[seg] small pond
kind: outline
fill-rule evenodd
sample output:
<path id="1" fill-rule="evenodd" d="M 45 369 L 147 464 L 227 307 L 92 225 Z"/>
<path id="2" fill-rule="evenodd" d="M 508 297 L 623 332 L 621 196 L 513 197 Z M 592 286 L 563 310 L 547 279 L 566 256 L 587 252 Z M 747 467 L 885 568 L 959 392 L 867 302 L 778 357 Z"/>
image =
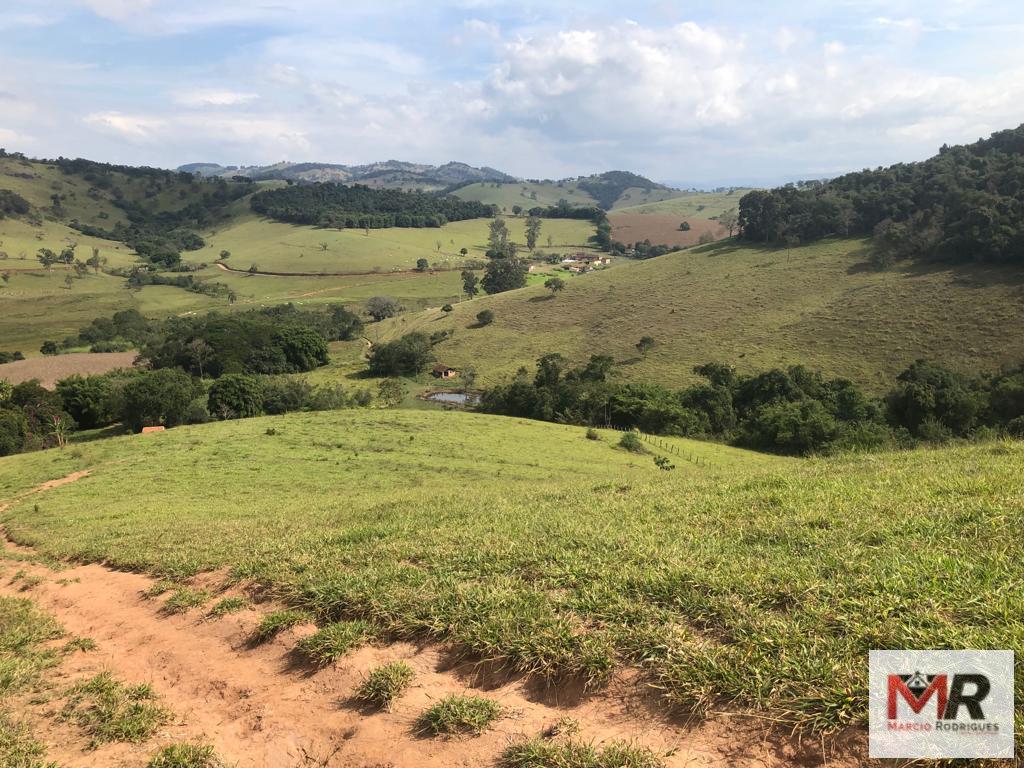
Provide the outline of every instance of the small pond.
<path id="1" fill-rule="evenodd" d="M 423 398 L 429 401 L 455 404 L 460 405 L 472 405 L 478 402 L 479 398 L 478 395 L 472 393 L 450 392 L 435 392 L 427 395 Z"/>

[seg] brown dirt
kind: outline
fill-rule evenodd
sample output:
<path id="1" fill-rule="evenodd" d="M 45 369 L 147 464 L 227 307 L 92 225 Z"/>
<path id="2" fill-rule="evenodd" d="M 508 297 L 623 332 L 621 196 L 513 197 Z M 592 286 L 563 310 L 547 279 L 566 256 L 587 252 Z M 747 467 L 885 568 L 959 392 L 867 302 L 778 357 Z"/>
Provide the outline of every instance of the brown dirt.
<path id="1" fill-rule="evenodd" d="M 51 678 L 53 695 L 48 702 L 38 703 L 39 696 L 18 702 L 35 733 L 48 747 L 48 758 L 68 768 L 99 766 L 141 768 L 159 747 L 173 742 L 198 741 L 212 744 L 228 763 L 243 768 L 318 766 L 322 768 L 440 768 L 492 765 L 511 740 L 534 736 L 564 716 L 578 720 L 583 738 L 597 742 L 626 739 L 666 754 L 669 768 L 708 766 L 853 766 L 860 763 L 812 740 L 802 743 L 754 718 L 728 713 L 692 723 L 674 719 L 661 709 L 654 695 L 644 695 L 637 671 L 627 671 L 600 693 L 584 695 L 570 687 L 545 687 L 529 679 L 509 676 L 451 658 L 441 647 L 403 642 L 357 650 L 331 667 L 313 671 L 291 653 L 297 639 L 313 631 L 312 626 L 298 627 L 257 648 L 247 641 L 266 606 L 214 620 L 204 620 L 202 609 L 171 617 L 160 612 L 162 600 L 143 597 L 154 580 L 141 574 L 114 571 L 100 565 L 78 565 L 55 572 L 43 566 L 18 562 L 17 567 L 45 580 L 25 593 L 5 575 L 0 580 L 0 594 L 29 597 L 60 622 L 71 636 L 92 637 L 98 644 L 97 651 L 72 653 Z M 145 745 L 112 744 L 90 751 L 81 732 L 53 717 L 62 705 L 61 693 L 76 681 L 107 670 L 126 683 L 150 683 L 176 717 Z M 414 733 L 416 716 L 443 695 L 468 692 L 488 696 L 502 703 L 509 714 L 482 736 L 451 739 L 425 738 Z M 352 704 L 350 694 L 371 667 L 404 658 L 417 672 L 413 688 L 388 712 L 370 712 Z M 860 731 L 843 737 L 843 754 L 864 754 L 866 740 Z M 223 574 L 204 574 L 194 583 L 215 591 L 224 582 Z"/>
<path id="2" fill-rule="evenodd" d="M 613 212 L 609 214 L 613 239 L 630 244 L 648 239 L 654 244 L 688 246 L 697 244 L 701 235 L 705 232 L 711 232 L 716 239 L 724 237 L 726 233 L 718 222 L 705 219 L 691 218 L 678 215 L 652 214 L 617 214 Z M 684 219 L 692 226 L 689 231 L 679 231 L 678 227 Z"/>
<path id="3" fill-rule="evenodd" d="M 44 387 L 53 388 L 58 381 L 74 374 L 87 375 L 104 373 L 119 368 L 131 367 L 138 353 L 133 351 L 112 353 L 74 353 L 40 357 L 0 364 L 0 379 L 6 379 L 15 384 L 37 378 Z"/>

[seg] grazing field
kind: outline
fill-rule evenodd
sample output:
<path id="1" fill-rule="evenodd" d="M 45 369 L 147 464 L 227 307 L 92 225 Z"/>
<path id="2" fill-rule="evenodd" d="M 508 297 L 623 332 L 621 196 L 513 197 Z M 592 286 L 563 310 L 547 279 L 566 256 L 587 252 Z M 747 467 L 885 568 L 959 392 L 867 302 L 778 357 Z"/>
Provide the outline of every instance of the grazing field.
<path id="1" fill-rule="evenodd" d="M 520 206 L 525 210 L 538 206 L 554 206 L 563 198 L 575 206 L 596 206 L 597 202 L 591 194 L 580 187 L 575 179 L 555 182 L 488 182 L 469 185 L 458 189 L 453 194 L 461 199 L 498 205 L 504 213 L 513 213 L 513 206 Z M 653 188 L 649 190 L 638 188 L 626 188 L 611 208 L 616 209 L 632 206 L 654 204 L 671 199 L 683 193 L 677 190 Z"/>
<path id="2" fill-rule="evenodd" d="M 708 233 L 717 240 L 728 234 L 717 221 L 694 218 L 686 219 L 690 226 L 689 230 L 682 232 L 679 228 L 682 220 L 678 216 L 662 214 L 613 213 L 608 216 L 612 227 L 612 239 L 628 244 L 646 240 L 656 245 L 661 244 L 686 247 L 698 244 L 701 234 Z"/>
<path id="3" fill-rule="evenodd" d="M 15 384 L 34 379 L 39 380 L 44 387 L 52 388 L 58 381 L 74 374 L 87 375 L 104 373 L 119 368 L 131 367 L 136 356 L 137 352 L 95 353 L 84 352 L 40 357 L 0 364 L 0 379 Z"/>
<path id="4" fill-rule="evenodd" d="M 696 380 L 691 368 L 713 360 L 735 365 L 744 372 L 800 363 L 833 376 L 847 377 L 874 391 L 888 390 L 894 376 L 921 356 L 968 373 L 995 369 L 1024 360 L 1024 280 L 1017 269 L 961 265 L 908 266 L 881 272 L 868 268 L 866 241 L 831 240 L 793 249 L 746 246 L 727 241 L 579 277 L 554 298 L 539 286 L 459 303 L 448 316 L 438 310 L 372 327 L 371 338 L 389 338 L 411 330 L 455 330 L 454 337 L 434 347 L 435 355 L 457 368 L 473 366 L 482 385 L 498 381 L 547 353 L 560 352 L 575 363 L 594 354 L 609 354 L 617 360 L 616 374 L 628 380 L 655 381 L 674 387 Z M 475 314 L 486 308 L 494 311 L 496 320 L 485 328 L 476 327 Z M 654 336 L 656 346 L 643 358 L 634 347 L 644 335 Z"/>
<path id="5" fill-rule="evenodd" d="M 486 252 L 489 218 L 454 222 L 439 228 L 404 228 L 335 230 L 293 225 L 262 219 L 251 213 L 240 213 L 224 225 L 203 233 L 208 247 L 183 255 L 191 263 L 213 262 L 223 249 L 230 252 L 228 263 L 235 269 L 247 269 L 254 264 L 262 271 L 293 272 L 377 272 L 408 271 L 414 269 L 419 258 L 427 259 L 431 266 L 443 269 L 456 267 L 468 259 L 483 260 Z M 538 253 L 585 249 L 595 230 L 592 222 L 566 219 L 549 219 L 542 222 Z M 507 221 L 513 241 L 525 248 L 525 218 L 511 216 Z M 459 252 L 462 248 L 468 249 L 465 257 Z"/>
<path id="6" fill-rule="evenodd" d="M 731 192 L 685 192 L 664 200 L 648 202 L 639 202 L 626 206 L 616 206 L 616 210 L 621 213 L 666 214 L 674 216 L 708 218 L 719 215 L 729 209 L 738 208 L 740 198 L 750 189 L 736 189 Z"/>
<path id="7" fill-rule="evenodd" d="M 0 459 L 0 495 L 11 499 L 42 481 L 89 469 L 89 476 L 14 502 L 1 517 L 11 537 L 47 555 L 84 559 L 179 577 L 229 566 L 236 578 L 257 580 L 293 608 L 308 611 L 320 624 L 361 619 L 373 635 L 443 640 L 468 653 L 542 676 L 578 676 L 598 687 L 622 667 L 636 667 L 679 710 L 768 709 L 774 719 L 822 730 L 865 721 L 866 650 L 878 647 L 1020 647 L 1024 640 L 1024 543 L 1018 535 L 1024 504 L 1024 444 L 1011 442 L 800 461 L 761 456 L 706 443 L 678 442 L 704 458 L 700 466 L 684 461 L 672 473 L 659 471 L 649 457 L 615 448 L 616 432 L 587 441 L 583 429 L 472 414 L 353 411 L 242 420 L 89 443 L 68 450 Z"/>

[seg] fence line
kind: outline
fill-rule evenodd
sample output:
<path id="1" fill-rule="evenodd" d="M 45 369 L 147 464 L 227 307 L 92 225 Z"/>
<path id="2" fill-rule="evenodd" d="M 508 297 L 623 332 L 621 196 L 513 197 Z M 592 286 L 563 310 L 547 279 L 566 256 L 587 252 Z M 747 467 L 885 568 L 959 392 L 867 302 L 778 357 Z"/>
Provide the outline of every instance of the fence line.
<path id="1" fill-rule="evenodd" d="M 694 464 L 699 467 L 706 467 L 712 464 L 708 459 L 692 452 L 682 452 L 678 446 L 667 442 L 662 438 L 645 433 L 639 430 L 620 428 L 606 423 L 605 428 L 620 432 L 632 432 L 638 435 L 640 439 L 649 444 L 657 447 L 662 451 L 673 455 Z"/>

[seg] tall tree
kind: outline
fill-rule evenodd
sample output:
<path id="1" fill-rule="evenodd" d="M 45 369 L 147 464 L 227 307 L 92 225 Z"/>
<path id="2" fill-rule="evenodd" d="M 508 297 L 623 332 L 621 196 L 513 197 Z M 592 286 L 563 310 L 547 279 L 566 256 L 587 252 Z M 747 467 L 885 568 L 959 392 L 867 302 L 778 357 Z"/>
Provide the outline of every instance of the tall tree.
<path id="1" fill-rule="evenodd" d="M 479 283 L 480 281 L 476 274 L 470 270 L 464 270 L 461 274 L 463 285 L 463 291 L 471 299 L 478 295 L 479 291 Z"/>
<path id="2" fill-rule="evenodd" d="M 531 215 L 526 220 L 526 243 L 529 250 L 532 251 L 535 249 L 541 229 L 542 223 L 540 218 Z"/>
<path id="3" fill-rule="evenodd" d="M 512 257 L 493 259 L 486 265 L 484 278 L 480 281 L 483 288 L 489 295 L 525 287 L 528 271 L 528 266 L 524 260 Z"/>

